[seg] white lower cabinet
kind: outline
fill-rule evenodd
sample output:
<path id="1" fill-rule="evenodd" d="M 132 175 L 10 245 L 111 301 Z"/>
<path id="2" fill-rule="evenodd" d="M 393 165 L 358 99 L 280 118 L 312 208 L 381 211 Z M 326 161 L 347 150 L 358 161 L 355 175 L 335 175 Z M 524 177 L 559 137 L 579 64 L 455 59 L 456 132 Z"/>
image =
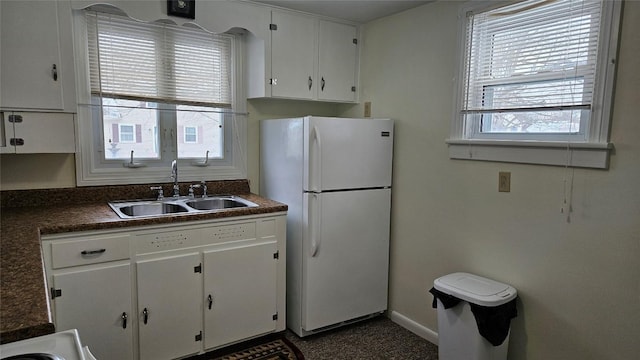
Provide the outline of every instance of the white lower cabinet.
<path id="1" fill-rule="evenodd" d="M 139 349 L 141 360 L 170 359 L 189 354 L 197 353 L 201 348 L 200 342 L 201 332 L 201 306 L 202 280 L 199 273 L 194 272 L 194 268 L 200 265 L 200 253 L 190 253 L 189 254 L 166 257 L 150 260 L 138 261 L 136 265 L 138 298 Z"/>
<path id="2" fill-rule="evenodd" d="M 256 335 L 276 331 L 277 309 L 277 295 L 273 290 L 277 288 L 277 263 L 274 259 L 277 253 L 277 245 L 275 239 L 270 242 L 246 245 L 235 246 L 231 248 L 223 248 L 204 252 L 204 273 L 205 305 L 204 327 L 205 333 L 205 348 L 215 348 L 238 340 Z M 220 276 L 231 272 L 234 276 Z"/>
<path id="3" fill-rule="evenodd" d="M 285 260 L 286 214 L 246 216 L 232 220 L 215 220 L 184 223 L 180 225 L 159 225 L 112 230 L 46 235 L 42 239 L 47 279 L 51 288 L 51 307 L 57 331 L 76 328 L 93 353 L 101 360 L 158 360 L 179 358 L 208 351 L 255 337 L 285 329 Z"/>
<path id="4" fill-rule="evenodd" d="M 55 305 L 56 331 L 77 329 L 82 336 L 83 343 L 89 346 L 93 354 L 99 359 L 133 359 L 133 336 L 132 325 L 130 320 L 132 313 L 131 278 L 130 264 L 119 264 L 57 273 L 53 275 L 52 288 L 60 294 L 54 298 Z"/>

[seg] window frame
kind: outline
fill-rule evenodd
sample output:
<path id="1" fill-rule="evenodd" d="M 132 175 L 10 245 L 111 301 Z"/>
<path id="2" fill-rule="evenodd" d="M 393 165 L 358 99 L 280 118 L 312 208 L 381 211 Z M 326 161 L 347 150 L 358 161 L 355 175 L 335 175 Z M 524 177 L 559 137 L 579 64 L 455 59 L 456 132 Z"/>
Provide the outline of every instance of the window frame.
<path id="1" fill-rule="evenodd" d="M 170 181 L 171 160 L 177 159 L 177 121 L 168 121 L 163 115 L 159 116 L 157 131 L 173 134 L 172 144 L 160 146 L 160 153 L 168 152 L 174 154 L 167 156 L 163 153 L 160 159 L 138 159 L 134 158 L 127 161 L 109 159 L 105 160 L 101 154 L 103 141 L 94 141 L 102 137 L 101 121 L 97 121 L 93 108 L 99 104 L 99 97 L 91 95 L 89 76 L 88 47 L 86 42 L 87 32 L 87 25 L 83 10 L 73 10 L 74 34 L 74 56 L 76 60 L 76 79 L 78 103 L 78 117 L 77 128 L 78 140 L 76 158 L 76 181 L 78 186 L 156 183 L 165 183 Z M 224 159 L 208 158 L 206 162 L 204 153 L 202 159 L 178 159 L 178 164 L 180 171 L 180 181 L 192 181 L 242 179 L 247 177 L 247 140 L 246 131 L 247 127 L 246 98 L 243 85 L 243 48 L 241 36 L 233 35 L 230 71 L 232 102 L 231 109 L 224 109 Z M 160 142 L 164 141 L 162 137 L 167 136 L 160 134 Z M 115 12 L 120 15 L 126 15 L 125 12 Z M 159 107 L 166 104 L 157 103 Z"/>
<path id="2" fill-rule="evenodd" d="M 469 1 L 460 6 L 458 16 L 458 45 L 453 114 L 451 122 L 450 136 L 447 141 L 450 159 L 459 159 L 582 167 L 608 169 L 609 159 L 613 144 L 609 142 L 609 132 L 611 119 L 617 50 L 622 8 L 621 0 L 603 2 L 601 26 L 599 30 L 600 41 L 596 66 L 596 76 L 591 113 L 588 127 L 581 126 L 581 132 L 571 136 L 552 134 L 532 134 L 523 139 L 498 133 L 488 134 L 484 133 L 480 134 L 477 127 L 477 115 L 475 121 L 466 121 L 461 113 L 464 105 L 464 89 L 467 13 L 472 12 L 483 12 L 520 2 L 518 1 Z"/>

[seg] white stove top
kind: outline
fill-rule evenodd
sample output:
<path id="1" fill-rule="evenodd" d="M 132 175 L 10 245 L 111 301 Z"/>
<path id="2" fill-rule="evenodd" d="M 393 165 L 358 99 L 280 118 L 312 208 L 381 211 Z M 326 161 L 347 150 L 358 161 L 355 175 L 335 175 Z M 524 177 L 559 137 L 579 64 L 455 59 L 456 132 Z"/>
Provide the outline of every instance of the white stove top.
<path id="1" fill-rule="evenodd" d="M 87 355 L 85 355 L 85 351 L 82 347 L 77 330 L 73 329 L 51 334 L 1 345 L 0 346 L 0 359 L 4 359 L 15 355 L 32 354 L 44 354 L 55 355 L 50 358 L 57 360 L 55 356 L 67 360 L 85 360 L 94 359 L 87 350 Z"/>

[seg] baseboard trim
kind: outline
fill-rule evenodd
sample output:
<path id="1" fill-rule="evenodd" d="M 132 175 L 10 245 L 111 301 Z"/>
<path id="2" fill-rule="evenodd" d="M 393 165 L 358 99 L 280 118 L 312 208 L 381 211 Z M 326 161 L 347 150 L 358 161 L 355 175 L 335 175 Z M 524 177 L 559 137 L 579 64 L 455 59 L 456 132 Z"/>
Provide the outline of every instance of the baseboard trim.
<path id="1" fill-rule="evenodd" d="M 422 325 L 399 313 L 395 311 L 391 311 L 389 315 L 391 320 L 395 323 L 403 327 L 437 346 L 438 344 L 438 333 Z"/>

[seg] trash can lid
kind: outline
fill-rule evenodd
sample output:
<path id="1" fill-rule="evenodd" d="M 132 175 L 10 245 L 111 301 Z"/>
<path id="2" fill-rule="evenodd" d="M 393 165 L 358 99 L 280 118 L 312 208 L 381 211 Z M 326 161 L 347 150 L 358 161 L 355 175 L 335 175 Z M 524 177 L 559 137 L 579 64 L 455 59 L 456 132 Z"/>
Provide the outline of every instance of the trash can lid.
<path id="1" fill-rule="evenodd" d="M 517 295 L 516 289 L 509 285 L 468 273 L 459 272 L 443 276 L 434 281 L 434 287 L 438 290 L 466 301 L 479 305 L 492 307 L 504 304 L 514 299 Z"/>

